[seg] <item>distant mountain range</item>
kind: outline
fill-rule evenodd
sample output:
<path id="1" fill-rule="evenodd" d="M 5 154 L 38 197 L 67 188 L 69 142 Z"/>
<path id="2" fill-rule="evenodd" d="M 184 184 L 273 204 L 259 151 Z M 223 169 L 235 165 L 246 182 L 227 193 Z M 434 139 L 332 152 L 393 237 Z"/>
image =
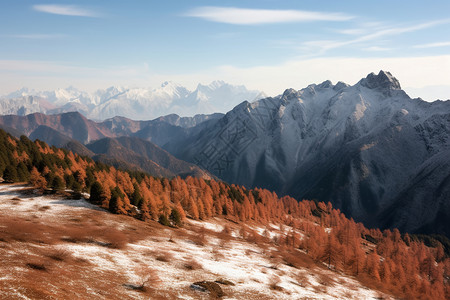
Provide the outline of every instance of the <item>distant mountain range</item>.
<path id="1" fill-rule="evenodd" d="M 388 72 L 382 71 L 378 74 L 370 74 L 351 87 L 341 81 L 334 85 L 328 81 L 299 90 L 288 89 L 282 95 L 262 99 L 252 102 L 244 101 L 226 114 L 203 115 L 187 118 L 171 115 L 148 121 L 134 121 L 120 116 L 96 123 L 76 112 L 49 116 L 41 114 L 0 117 L 0 125 L 32 137 L 39 137 L 52 144 L 64 139 L 39 126 L 46 126 L 72 140 L 70 146 L 81 151 L 90 151 L 92 157 L 106 155 L 135 166 L 143 166 L 141 159 L 153 160 L 153 146 L 146 143 L 154 143 L 179 159 L 189 162 L 227 182 L 270 189 L 282 195 L 290 195 L 300 199 L 315 199 L 331 203 L 349 216 L 368 225 L 384 228 L 396 227 L 409 232 L 440 233 L 450 236 L 450 101 L 426 102 L 420 99 L 412 99 L 402 90 L 399 81 Z M 172 169 L 176 163 L 163 165 L 160 158 L 158 165 L 162 167 L 169 166 L 173 175 L 184 171 Z"/>
<path id="2" fill-rule="evenodd" d="M 209 180 L 212 175 L 193 164 L 180 160 L 151 142 L 152 138 L 158 141 L 168 138 L 154 133 L 147 141 L 134 136 L 146 136 L 150 133 L 159 132 L 159 128 L 165 128 L 165 132 L 178 132 L 185 137 L 184 128 L 172 124 L 182 125 L 187 127 L 197 125 L 210 119 L 220 118 L 222 114 L 200 115 L 190 118 L 181 118 L 175 115 L 164 116 L 152 121 L 135 121 L 120 117 L 113 118 L 100 123 L 93 122 L 77 112 L 70 112 L 57 115 L 47 115 L 36 113 L 25 116 L 18 116 L 12 115 L 0 116 L 0 127 L 16 136 L 25 135 L 33 140 L 38 139 L 44 141 L 53 146 L 62 147 L 82 155 L 90 156 L 95 160 L 110 164 L 120 168 L 145 172 L 157 177 L 190 176 L 202 177 Z"/>
<path id="3" fill-rule="evenodd" d="M 90 119 L 99 120 L 120 116 L 138 120 L 150 120 L 161 116 L 175 113 L 184 116 L 193 116 L 197 114 L 208 114 L 228 111 L 244 100 L 251 101 L 266 97 L 259 91 L 252 91 L 243 86 L 230 85 L 222 81 L 215 81 L 208 85 L 199 84 L 195 90 L 191 91 L 180 85 L 170 82 L 166 82 L 156 89 L 113 87 L 91 93 L 84 92 L 72 87 L 42 92 L 31 90 L 25 88 L 0 97 L 0 114 L 26 115 L 37 112 L 48 114 L 54 114 L 77 111 Z"/>

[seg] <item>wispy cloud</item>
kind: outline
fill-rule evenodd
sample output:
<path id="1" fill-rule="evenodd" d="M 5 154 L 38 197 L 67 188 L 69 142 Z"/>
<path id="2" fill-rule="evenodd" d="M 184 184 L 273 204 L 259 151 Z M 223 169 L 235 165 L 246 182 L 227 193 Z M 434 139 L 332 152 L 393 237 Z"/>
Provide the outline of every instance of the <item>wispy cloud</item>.
<path id="1" fill-rule="evenodd" d="M 308 41 L 302 44 L 302 46 L 307 47 L 314 47 L 318 54 L 322 54 L 329 50 L 338 48 L 359 43 L 367 42 L 390 36 L 395 36 L 403 34 L 417 31 L 422 30 L 444 24 L 450 23 L 450 19 L 443 19 L 430 22 L 423 23 L 410 26 L 403 26 L 380 29 L 375 31 L 349 40 L 343 41 Z"/>
<path id="2" fill-rule="evenodd" d="M 362 37 L 356 40 L 372 40 L 380 37 L 397 35 L 405 33 L 413 32 L 433 27 L 444 24 L 446 24 L 450 23 L 450 19 L 442 19 L 444 20 L 440 20 L 429 22 L 423 23 L 411 26 L 403 27 L 397 27 L 380 30 Z"/>
<path id="3" fill-rule="evenodd" d="M 353 28 L 351 29 L 347 29 L 337 30 L 335 31 L 341 34 L 350 35 L 360 35 L 365 33 L 366 31 L 365 29 L 361 28 Z"/>
<path id="4" fill-rule="evenodd" d="M 448 42 L 439 42 L 426 44 L 416 45 L 415 44 L 414 48 L 431 48 L 442 47 L 446 47 L 450 46 L 450 41 Z"/>
<path id="5" fill-rule="evenodd" d="M 37 11 L 42 12 L 53 14 L 62 15 L 72 16 L 93 17 L 100 17 L 100 14 L 97 13 L 91 10 L 74 5 L 65 5 L 53 4 L 49 4 L 47 5 L 35 5 L 34 4 L 33 9 Z"/>
<path id="6" fill-rule="evenodd" d="M 369 47 L 363 48 L 363 50 L 373 52 L 382 52 L 392 50 L 391 48 L 375 46 L 373 46 Z"/>
<path id="7" fill-rule="evenodd" d="M 201 18 L 210 21 L 238 25 L 252 25 L 276 23 L 303 22 L 324 21 L 346 21 L 352 19 L 353 16 L 341 13 L 316 12 L 312 11 L 292 10 L 280 10 L 258 9 L 253 9 L 230 7 L 211 7 L 208 6 L 195 8 L 185 13 L 185 16 Z"/>
<path id="8" fill-rule="evenodd" d="M 14 35 L 6 35 L 3 37 L 7 37 L 21 39 L 31 39 L 40 40 L 53 39 L 57 39 L 66 37 L 66 35 L 62 34 L 18 34 Z"/>

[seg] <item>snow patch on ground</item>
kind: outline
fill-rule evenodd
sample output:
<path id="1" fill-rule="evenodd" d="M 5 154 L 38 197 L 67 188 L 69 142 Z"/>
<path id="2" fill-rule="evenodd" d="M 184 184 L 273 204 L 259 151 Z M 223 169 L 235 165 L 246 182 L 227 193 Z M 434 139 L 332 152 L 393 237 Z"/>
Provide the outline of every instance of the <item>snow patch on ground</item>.
<path id="1" fill-rule="evenodd" d="M 72 257 L 88 261 L 93 270 L 97 272 L 118 272 L 127 280 L 123 284 L 139 285 L 143 282 L 142 269 L 149 268 L 155 271 L 161 282 L 156 288 L 171 291 L 176 291 L 178 299 L 195 299 L 204 298 L 204 293 L 192 291 L 189 287 L 193 282 L 204 280 L 213 281 L 222 278 L 232 281 L 236 286 L 222 286 L 227 295 L 224 299 L 376 299 L 378 292 L 367 289 L 353 279 L 325 269 L 297 269 L 272 259 L 269 250 L 241 239 L 236 225 L 222 219 L 215 218 L 204 222 L 189 220 L 189 226 L 183 229 L 161 229 L 153 236 L 128 244 L 123 249 L 115 249 L 92 243 L 76 243 L 62 242 L 54 248 L 67 251 Z M 44 196 L 23 198 L 18 192 L 21 186 L 0 185 L 0 211 L 4 214 L 22 216 L 33 214 L 38 214 L 41 222 L 58 220 L 62 218 L 73 218 L 84 212 L 94 211 L 99 209 L 83 200 L 63 200 Z M 204 245 L 197 244 L 190 239 L 199 231 L 190 232 L 195 228 L 204 228 L 216 233 L 222 232 L 225 226 L 233 227 L 234 238 L 225 241 L 213 236 L 206 236 L 206 241 Z M 288 233 L 295 229 L 282 225 L 269 224 L 267 226 L 251 225 L 246 226 L 262 235 L 266 230 L 270 237 Z M 104 214 L 105 222 L 116 228 L 128 228 L 122 216 Z M 7 292 L 14 298 L 28 299 L 17 290 Z M 320 273 L 330 277 L 332 282 L 326 285 L 321 282 Z M 189 270 L 184 266 L 195 261 L 200 267 Z M 94 297 L 99 297 L 98 291 L 86 289 Z M 146 299 L 144 295 L 134 292 L 136 298 Z M 274 284 L 281 289 L 276 291 L 271 288 Z M 3 275 L 0 280 L 8 280 L 8 275 Z M 40 207 L 50 206 L 41 212 Z M 123 293 L 132 293 L 124 288 Z M 20 200 L 10 200 L 14 197 L 20 198 Z"/>

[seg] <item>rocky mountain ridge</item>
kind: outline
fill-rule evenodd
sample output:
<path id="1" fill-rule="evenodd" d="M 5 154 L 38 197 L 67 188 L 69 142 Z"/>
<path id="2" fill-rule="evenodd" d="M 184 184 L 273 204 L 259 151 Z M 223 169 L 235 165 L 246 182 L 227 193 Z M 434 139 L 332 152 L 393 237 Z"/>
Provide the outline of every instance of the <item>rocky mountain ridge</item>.
<path id="1" fill-rule="evenodd" d="M 379 74 L 370 74 L 352 86 L 340 82 L 333 84 L 329 81 L 312 85 L 300 90 L 289 89 L 279 96 L 266 98 L 253 102 L 244 101 L 226 114 L 206 115 L 183 119 L 174 114 L 149 121 L 135 121 L 117 116 L 97 124 L 76 113 L 47 116 L 36 114 L 24 117 L 12 116 L 0 116 L 0 124 L 29 135 L 40 125 L 48 126 L 84 144 L 103 138 L 115 138 L 121 136 L 136 137 L 156 144 L 180 159 L 196 164 L 223 180 L 251 187 L 263 187 L 284 195 L 291 195 L 298 199 L 314 199 L 331 202 L 348 216 L 371 226 L 386 228 L 395 227 L 411 232 L 439 233 L 450 236 L 450 224 L 446 221 L 450 215 L 450 166 L 448 157 L 450 153 L 450 101 L 426 102 L 420 99 L 411 99 L 401 88 L 399 81 L 388 72 L 380 70 Z"/>
<path id="2" fill-rule="evenodd" d="M 165 148 L 182 159 L 196 163 L 226 181 L 252 187 L 259 186 L 302 199 L 314 199 L 331 202 L 349 216 L 373 226 L 396 227 L 406 231 L 430 232 L 429 228 L 439 228 L 438 232 L 450 235 L 450 225 L 442 220 L 450 216 L 450 171 L 447 154 L 450 148 L 450 101 L 438 101 L 430 103 L 417 99 L 411 99 L 401 88 L 398 80 L 388 72 L 381 71 L 378 75 L 371 73 L 352 87 L 339 81 L 335 86 L 329 81 L 311 85 L 299 91 L 288 89 L 278 97 L 262 99 L 252 103 L 244 102 L 206 128 L 182 141 L 178 140 L 168 143 Z"/>

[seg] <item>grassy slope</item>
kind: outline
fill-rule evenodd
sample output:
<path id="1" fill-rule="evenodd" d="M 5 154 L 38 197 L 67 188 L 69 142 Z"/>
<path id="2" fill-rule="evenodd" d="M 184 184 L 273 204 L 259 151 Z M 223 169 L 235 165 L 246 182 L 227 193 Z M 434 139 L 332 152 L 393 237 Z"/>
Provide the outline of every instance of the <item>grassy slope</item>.
<path id="1" fill-rule="evenodd" d="M 204 280 L 214 281 L 220 278 L 232 281 L 236 286 L 220 285 L 226 294 L 225 299 L 372 299 L 381 295 L 377 292 L 366 288 L 353 279 L 327 270 L 324 266 L 315 264 L 302 252 L 296 251 L 294 258 L 286 259 L 285 251 L 273 242 L 277 236 L 287 233 L 291 228 L 271 224 L 264 228 L 257 224 L 239 225 L 221 218 L 216 218 L 207 222 L 187 221 L 185 228 L 177 229 L 164 227 L 155 222 L 142 222 L 126 216 L 114 215 L 99 209 L 83 200 L 65 200 L 60 197 L 38 196 L 29 191 L 27 195 L 18 191 L 25 187 L 18 185 L 0 185 L 0 255 L 2 262 L 0 269 L 0 298 L 13 299 L 77 298 L 82 299 L 183 299 L 209 299 L 209 294 L 189 288 L 193 282 Z M 135 289 L 146 281 L 145 290 L 141 291 Z"/>

